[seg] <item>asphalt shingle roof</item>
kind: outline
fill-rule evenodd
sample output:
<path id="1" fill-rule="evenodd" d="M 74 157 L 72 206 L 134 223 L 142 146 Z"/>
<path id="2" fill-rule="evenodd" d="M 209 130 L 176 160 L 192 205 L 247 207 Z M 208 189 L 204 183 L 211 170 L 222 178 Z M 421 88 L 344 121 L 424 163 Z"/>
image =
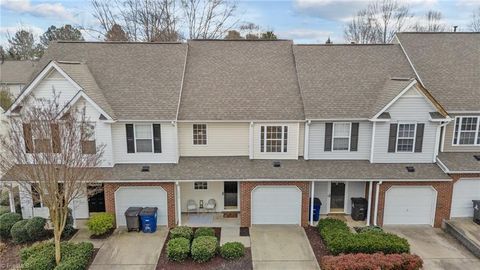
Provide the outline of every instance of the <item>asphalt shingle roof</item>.
<path id="1" fill-rule="evenodd" d="M 424 85 L 435 98 L 444 106 L 447 111 L 480 111 L 480 33 L 457 33 L 449 32 L 447 33 L 398 33 L 397 37 L 405 50 Z"/>
<path id="2" fill-rule="evenodd" d="M 473 152 L 441 152 L 436 158 L 447 167 L 449 171 L 456 172 L 480 172 L 480 161 L 475 158 L 474 155 L 480 156 L 480 152 L 475 153 Z"/>
<path id="3" fill-rule="evenodd" d="M 26 84 L 30 79 L 32 75 L 34 68 L 35 62 L 26 60 L 22 61 L 7 60 L 0 64 L 0 83 L 17 84 Z"/>

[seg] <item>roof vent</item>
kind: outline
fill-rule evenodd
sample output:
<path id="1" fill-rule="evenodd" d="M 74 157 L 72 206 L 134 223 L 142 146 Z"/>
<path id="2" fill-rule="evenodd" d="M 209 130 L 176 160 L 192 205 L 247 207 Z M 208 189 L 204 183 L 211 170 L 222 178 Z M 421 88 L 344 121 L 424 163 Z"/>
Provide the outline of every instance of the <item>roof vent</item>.
<path id="1" fill-rule="evenodd" d="M 408 172 L 412 173 L 415 172 L 415 168 L 412 166 L 407 166 L 406 168 Z"/>
<path id="2" fill-rule="evenodd" d="M 474 155 L 474 158 L 478 161 L 480 161 L 480 155 Z"/>
<path id="3" fill-rule="evenodd" d="M 149 172 L 150 170 L 150 166 L 142 166 L 141 172 Z"/>
<path id="4" fill-rule="evenodd" d="M 279 161 L 274 161 L 273 163 L 273 167 L 281 167 L 281 162 Z"/>

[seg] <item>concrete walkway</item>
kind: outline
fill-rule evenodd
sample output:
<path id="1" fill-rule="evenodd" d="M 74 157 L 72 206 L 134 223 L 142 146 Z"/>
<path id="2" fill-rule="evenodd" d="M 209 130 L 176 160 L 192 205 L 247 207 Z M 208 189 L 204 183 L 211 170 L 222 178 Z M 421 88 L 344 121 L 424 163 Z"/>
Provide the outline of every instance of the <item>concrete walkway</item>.
<path id="1" fill-rule="evenodd" d="M 128 232 L 124 229 L 117 229 L 112 236 L 107 239 L 101 247 L 90 267 L 91 270 L 108 269 L 118 269 L 151 270 L 155 269 L 164 243 L 168 233 L 168 229 L 165 227 L 159 227 L 155 233 L 151 234 L 132 232 Z"/>
<path id="2" fill-rule="evenodd" d="M 220 245 L 222 245 L 228 242 L 238 242 L 242 243 L 245 247 L 250 247 L 251 245 L 250 237 L 248 236 L 240 236 L 240 227 L 222 227 L 221 230 Z"/>
<path id="3" fill-rule="evenodd" d="M 441 229 L 432 227 L 427 225 L 411 226 L 384 226 L 384 230 L 398 235 L 407 239 L 411 246 L 411 252 L 420 256 L 424 261 L 424 269 L 427 270 L 442 270 L 440 269 L 451 270 L 480 269 L 480 260 L 478 259 L 456 240 Z"/>
<path id="4" fill-rule="evenodd" d="M 286 269 L 290 270 L 303 269 L 320 269 L 310 244 L 302 227 L 298 226 L 280 225 L 255 225 L 250 228 L 251 248 L 252 254 L 253 268 L 258 270 L 271 269 L 279 270 Z"/>

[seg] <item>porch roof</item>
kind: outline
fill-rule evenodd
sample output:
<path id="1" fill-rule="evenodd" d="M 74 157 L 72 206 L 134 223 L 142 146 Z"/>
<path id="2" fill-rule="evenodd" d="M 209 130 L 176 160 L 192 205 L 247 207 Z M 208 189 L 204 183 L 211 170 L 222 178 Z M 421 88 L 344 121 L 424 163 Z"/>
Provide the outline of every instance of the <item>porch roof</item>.
<path id="1" fill-rule="evenodd" d="M 480 152 L 443 152 L 438 155 L 437 159 L 446 167 L 447 172 L 452 173 L 480 173 L 480 162 L 475 156 L 480 156 Z"/>
<path id="2" fill-rule="evenodd" d="M 352 180 L 449 180 L 452 179 L 435 164 L 387 164 L 371 163 L 365 160 L 303 160 L 305 159 L 275 161 L 280 163 L 280 167 L 273 167 L 274 160 L 251 160 L 247 157 L 181 157 L 178 164 L 118 164 L 111 168 L 105 168 L 105 176 L 104 181 L 118 181 L 175 180 L 281 180 L 329 180 L 333 179 Z M 406 166 L 414 166 L 415 172 L 408 172 Z M 142 172 L 142 167 L 147 165 L 150 167 L 148 172 Z"/>

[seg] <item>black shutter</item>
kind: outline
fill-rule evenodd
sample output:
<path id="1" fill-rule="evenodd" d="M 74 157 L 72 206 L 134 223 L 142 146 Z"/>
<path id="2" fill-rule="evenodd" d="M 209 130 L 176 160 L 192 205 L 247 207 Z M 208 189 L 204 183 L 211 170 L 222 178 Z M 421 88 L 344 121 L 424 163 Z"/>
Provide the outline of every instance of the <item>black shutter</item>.
<path id="1" fill-rule="evenodd" d="M 153 130 L 154 148 L 154 153 L 161 153 L 162 149 L 161 148 L 161 125 L 159 124 L 153 124 Z"/>
<path id="2" fill-rule="evenodd" d="M 135 153 L 135 146 L 134 135 L 134 131 L 133 124 L 126 124 L 126 133 L 127 149 L 127 153 Z"/>
<path id="3" fill-rule="evenodd" d="M 358 145 L 359 127 L 359 123 L 352 123 L 351 126 L 351 136 L 350 147 L 350 151 L 357 151 L 358 149 Z"/>
<path id="4" fill-rule="evenodd" d="M 418 125 L 417 123 L 416 138 L 415 143 L 415 147 L 414 151 L 417 152 L 422 152 L 423 143 L 424 129 L 424 125 L 426 124 L 420 123 Z"/>
<path id="5" fill-rule="evenodd" d="M 31 124 L 23 124 L 23 133 L 25 145 L 25 149 L 26 153 L 32 153 L 33 151 L 33 140 L 32 135 Z"/>
<path id="6" fill-rule="evenodd" d="M 388 147 L 388 152 L 396 152 L 396 148 L 397 132 L 398 124 L 390 124 L 389 142 Z"/>
<path id="7" fill-rule="evenodd" d="M 51 137 L 52 143 L 53 153 L 60 153 L 61 151 L 61 141 L 60 134 L 59 125 L 55 123 L 54 123 L 50 125 L 51 130 L 51 134 L 52 138 Z"/>
<path id="8" fill-rule="evenodd" d="M 325 138 L 324 147 L 324 151 L 331 151 L 332 149 L 332 137 L 333 123 L 325 123 Z"/>

